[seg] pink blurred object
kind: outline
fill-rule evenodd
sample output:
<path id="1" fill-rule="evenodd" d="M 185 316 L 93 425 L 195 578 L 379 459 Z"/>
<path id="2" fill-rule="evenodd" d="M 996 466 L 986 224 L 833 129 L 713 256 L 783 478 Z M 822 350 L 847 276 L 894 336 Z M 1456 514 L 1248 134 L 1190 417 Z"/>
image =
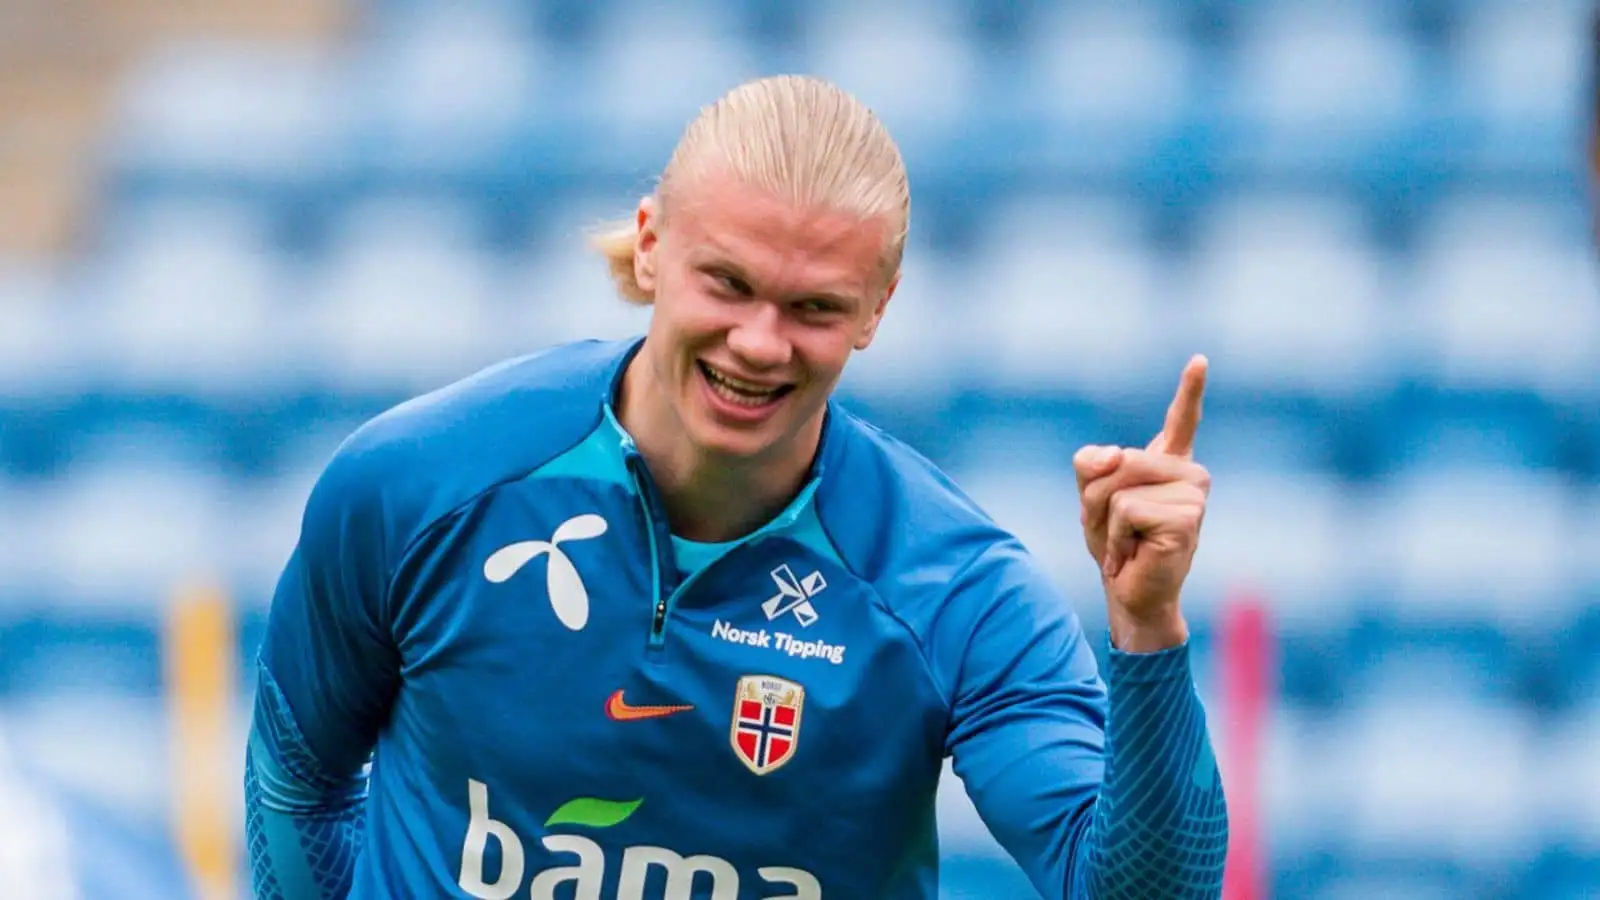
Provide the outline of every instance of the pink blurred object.
<path id="1" fill-rule="evenodd" d="M 1219 642 L 1220 681 L 1225 759 L 1222 768 L 1228 794 L 1230 838 L 1223 894 L 1224 900 L 1266 900 L 1268 893 L 1259 796 L 1261 744 L 1274 682 L 1272 637 L 1265 607 L 1258 597 L 1247 592 L 1238 594 L 1225 606 Z"/>

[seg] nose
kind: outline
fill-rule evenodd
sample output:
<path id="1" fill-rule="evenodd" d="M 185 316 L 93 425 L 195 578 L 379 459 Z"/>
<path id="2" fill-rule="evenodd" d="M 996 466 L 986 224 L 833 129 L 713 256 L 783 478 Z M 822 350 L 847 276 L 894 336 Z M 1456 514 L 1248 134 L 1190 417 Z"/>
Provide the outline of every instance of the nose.
<path id="1" fill-rule="evenodd" d="M 744 312 L 728 332 L 727 343 L 731 352 L 752 369 L 768 369 L 780 367 L 788 363 L 792 353 L 792 347 L 784 331 L 781 311 L 773 304 L 757 302 L 745 305 Z"/>

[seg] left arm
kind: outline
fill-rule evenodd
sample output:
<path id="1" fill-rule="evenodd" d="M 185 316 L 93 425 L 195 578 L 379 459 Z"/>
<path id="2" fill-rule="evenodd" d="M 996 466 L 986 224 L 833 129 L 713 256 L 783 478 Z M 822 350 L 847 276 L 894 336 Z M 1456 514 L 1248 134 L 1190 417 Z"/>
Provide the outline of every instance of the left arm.
<path id="1" fill-rule="evenodd" d="M 1213 898 L 1219 896 L 1228 835 L 1226 808 L 1202 708 L 1192 680 L 1187 644 L 1152 653 L 1125 653 L 1113 647 L 1106 682 L 1101 681 L 1092 652 L 1070 607 L 1020 546 L 993 547 L 956 583 L 954 596 L 928 636 L 933 666 L 951 698 L 951 724 L 946 748 L 983 821 L 1047 900 L 1109 900 L 1113 898 Z"/>

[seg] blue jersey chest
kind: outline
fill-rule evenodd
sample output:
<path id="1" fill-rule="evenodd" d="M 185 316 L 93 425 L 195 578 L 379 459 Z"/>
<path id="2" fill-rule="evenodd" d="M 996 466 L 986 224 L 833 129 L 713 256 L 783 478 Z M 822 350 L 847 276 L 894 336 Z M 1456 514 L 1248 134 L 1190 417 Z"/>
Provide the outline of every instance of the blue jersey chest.
<path id="1" fill-rule="evenodd" d="M 940 770 L 946 713 L 913 638 L 874 592 L 801 526 L 758 535 L 683 579 L 648 505 L 627 484 L 544 477 L 503 487 L 466 510 L 407 557 L 396 583 L 394 626 L 405 678 L 374 768 L 374 789 L 408 792 L 407 805 L 426 809 L 442 845 L 464 847 L 460 871 L 471 896 L 492 896 L 515 880 L 525 894 L 540 872 L 567 871 L 615 885 L 628 876 L 620 859 L 641 847 L 670 850 L 669 856 L 722 861 L 728 867 L 701 880 L 743 885 L 716 897 L 808 896 L 799 886 L 762 893 L 760 872 L 792 869 L 853 897 L 884 890 L 909 853 L 932 852 L 932 801 Z M 645 865 L 634 875 L 673 878 L 673 865 Z M 601 863 L 571 848 L 593 846 Z M 862 865 L 863 852 L 882 860 Z"/>

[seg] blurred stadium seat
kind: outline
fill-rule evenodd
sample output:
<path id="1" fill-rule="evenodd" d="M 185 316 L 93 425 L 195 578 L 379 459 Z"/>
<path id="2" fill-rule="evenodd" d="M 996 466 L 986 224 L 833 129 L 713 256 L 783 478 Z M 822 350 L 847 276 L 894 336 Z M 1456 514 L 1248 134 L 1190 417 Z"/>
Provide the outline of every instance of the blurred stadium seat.
<path id="1" fill-rule="evenodd" d="M 1217 622 L 1235 596 L 1261 597 L 1278 628 L 1277 691 L 1265 732 L 1260 780 L 1272 895 L 1303 899 L 1600 897 L 1600 308 L 1577 142 L 1588 4 L 1568 0 L 1266 3 L 750 2 L 364 0 L 348 4 L 349 28 L 177 30 L 128 56 L 91 153 L 95 204 L 63 259 L 0 249 L 0 723 L 29 765 L 149 831 L 174 819 L 163 673 L 163 617 L 178 587 L 198 581 L 229 588 L 246 663 L 312 477 L 345 433 L 369 414 L 496 359 L 576 337 L 638 332 L 648 313 L 612 300 L 603 267 L 581 245 L 588 227 L 633 208 L 694 108 L 746 76 L 795 68 L 832 76 L 879 108 L 900 137 L 913 174 L 914 220 L 904 282 L 880 337 L 846 378 L 847 399 L 944 465 L 1035 550 L 1076 599 L 1087 628 L 1103 627 L 1094 571 L 1082 548 L 1068 459 L 1080 443 L 1148 441 L 1186 354 L 1209 353 L 1214 374 L 1199 452 L 1218 478 L 1188 603 L 1204 664 L 1214 665 Z M 947 898 L 1023 897 L 1027 890 L 950 778 L 942 801 Z M 1226 716 L 1208 667 L 1201 686 L 1215 716 Z"/>

